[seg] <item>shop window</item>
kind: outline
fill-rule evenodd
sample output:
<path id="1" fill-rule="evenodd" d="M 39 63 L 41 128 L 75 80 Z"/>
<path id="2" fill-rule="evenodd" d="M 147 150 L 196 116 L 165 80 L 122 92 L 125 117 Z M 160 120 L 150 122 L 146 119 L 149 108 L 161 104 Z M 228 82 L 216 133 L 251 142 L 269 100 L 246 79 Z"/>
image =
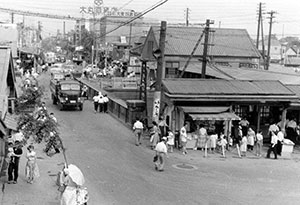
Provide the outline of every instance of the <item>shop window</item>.
<path id="1" fill-rule="evenodd" d="M 233 107 L 233 111 L 236 112 L 234 113 L 240 117 L 243 117 L 248 115 L 249 111 L 249 106 L 245 105 L 247 106 L 243 105 L 245 106 L 241 105 L 234 105 Z"/>
<path id="2" fill-rule="evenodd" d="M 166 76 L 164 77 L 169 78 L 173 78 L 177 77 L 179 68 L 179 62 L 166 62 L 165 69 L 166 70 L 165 74 Z"/>
<path id="3" fill-rule="evenodd" d="M 262 107 L 261 108 L 260 119 L 262 124 L 264 124 L 269 123 L 270 119 L 270 107 L 268 106 L 264 106 Z"/>

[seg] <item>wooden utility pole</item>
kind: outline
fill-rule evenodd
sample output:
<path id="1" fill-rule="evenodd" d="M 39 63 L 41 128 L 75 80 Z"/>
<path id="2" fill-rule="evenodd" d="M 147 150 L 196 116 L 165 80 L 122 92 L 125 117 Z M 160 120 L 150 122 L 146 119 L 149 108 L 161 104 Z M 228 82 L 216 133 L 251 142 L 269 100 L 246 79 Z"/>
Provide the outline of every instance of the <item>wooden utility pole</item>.
<path id="1" fill-rule="evenodd" d="M 262 14 L 262 8 L 261 10 L 262 3 L 259 3 L 259 7 L 258 18 L 258 23 L 257 32 L 256 47 L 258 50 L 259 46 L 259 40 L 260 30 L 260 26 Z"/>
<path id="2" fill-rule="evenodd" d="M 186 25 L 188 28 L 189 24 L 189 10 L 190 12 L 189 8 L 186 8 Z"/>
<path id="3" fill-rule="evenodd" d="M 14 24 L 14 13 L 11 13 L 11 24 Z"/>
<path id="4" fill-rule="evenodd" d="M 65 21 L 63 21 L 63 39 L 65 39 Z"/>
<path id="5" fill-rule="evenodd" d="M 266 65 L 267 61 L 266 63 L 265 52 L 265 39 L 264 35 L 263 22 L 263 18 L 261 18 L 261 31 L 262 45 L 262 53 L 264 64 L 264 70 L 266 70 Z"/>
<path id="6" fill-rule="evenodd" d="M 270 26 L 269 29 L 268 44 L 268 48 L 267 59 L 266 70 L 269 70 L 270 58 L 270 54 L 271 40 L 272 30 L 273 18 L 276 18 L 272 15 L 275 15 L 273 14 L 277 12 L 274 11 L 269 12 L 267 13 L 270 14 L 270 18 L 269 16 L 270 22 L 269 21 Z"/>
<path id="7" fill-rule="evenodd" d="M 212 24 L 208 18 L 206 21 L 206 26 L 204 30 L 205 36 L 204 41 L 203 56 L 202 67 L 201 78 L 205 78 L 206 72 L 207 59 L 208 47 L 209 34 L 210 30 L 209 31 L 210 27 L 209 29 L 210 24 Z"/>
<path id="8" fill-rule="evenodd" d="M 162 78 L 166 77 L 164 75 L 163 77 L 164 58 L 165 44 L 166 34 L 166 30 L 167 24 L 166 26 L 166 21 L 162 21 L 161 23 L 160 34 L 159 46 L 160 54 L 158 55 L 157 62 L 157 78 L 155 88 L 156 91 L 161 91 L 161 88 Z"/>

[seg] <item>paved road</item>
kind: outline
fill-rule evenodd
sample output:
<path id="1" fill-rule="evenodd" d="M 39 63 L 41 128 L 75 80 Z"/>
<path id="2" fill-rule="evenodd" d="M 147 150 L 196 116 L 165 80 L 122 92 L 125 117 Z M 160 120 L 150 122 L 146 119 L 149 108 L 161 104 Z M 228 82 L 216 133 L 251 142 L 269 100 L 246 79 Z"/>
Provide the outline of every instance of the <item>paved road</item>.
<path id="1" fill-rule="evenodd" d="M 300 197 L 299 175 L 300 169 L 298 158 L 273 160 L 259 159 L 250 154 L 244 159 L 235 158 L 235 154 L 229 153 L 227 159 L 221 158 L 219 154 L 212 154 L 206 159 L 201 151 L 190 151 L 187 156 L 182 156 L 180 152 L 170 153 L 164 172 L 156 172 L 152 163 L 153 151 L 149 149 L 147 139 L 143 139 L 143 146 L 135 147 L 132 132 L 108 114 L 94 114 L 90 100 L 85 102 L 83 111 L 60 111 L 57 107 L 52 105 L 49 93 L 46 92 L 46 102 L 49 110 L 54 112 L 60 124 L 60 132 L 67 150 L 68 163 L 73 163 L 80 167 L 86 178 L 86 183 L 91 197 L 89 205 L 109 205 L 114 204 L 127 205 L 141 205 L 198 204 L 298 204 Z M 51 174 L 56 172 L 61 166 L 63 159 L 61 155 L 56 155 L 51 158 L 45 157 L 40 160 L 40 164 L 49 168 L 37 185 L 46 184 L 39 190 L 41 195 L 47 189 L 49 194 L 43 197 L 45 204 L 55 205 L 55 193 L 54 178 Z M 193 165 L 198 169 L 178 169 L 173 166 L 179 164 Z M 48 77 L 42 76 L 42 82 L 48 85 Z"/>

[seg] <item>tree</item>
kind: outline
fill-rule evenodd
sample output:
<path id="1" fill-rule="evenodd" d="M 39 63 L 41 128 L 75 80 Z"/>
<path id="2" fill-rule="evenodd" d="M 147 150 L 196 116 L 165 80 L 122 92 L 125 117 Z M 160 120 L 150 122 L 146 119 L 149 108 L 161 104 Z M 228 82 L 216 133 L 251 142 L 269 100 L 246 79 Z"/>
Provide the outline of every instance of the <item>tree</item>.
<path id="1" fill-rule="evenodd" d="M 22 95 L 17 99 L 16 104 L 16 112 L 19 116 L 18 125 L 19 130 L 21 130 L 23 134 L 25 139 L 25 143 L 31 138 L 37 143 L 45 142 L 46 149 L 53 147 L 62 146 L 62 142 L 59 136 L 58 125 L 56 121 L 51 118 L 46 108 L 40 105 L 43 103 L 41 102 L 44 91 L 43 87 L 38 86 L 37 82 L 22 87 Z"/>

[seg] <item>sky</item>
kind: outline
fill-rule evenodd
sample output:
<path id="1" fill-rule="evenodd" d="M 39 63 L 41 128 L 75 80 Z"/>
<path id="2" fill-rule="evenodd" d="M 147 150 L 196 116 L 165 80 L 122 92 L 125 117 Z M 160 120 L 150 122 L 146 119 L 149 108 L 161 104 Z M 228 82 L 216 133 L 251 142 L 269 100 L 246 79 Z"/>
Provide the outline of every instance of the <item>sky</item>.
<path id="1" fill-rule="evenodd" d="M 270 11 L 275 11 L 274 25 L 272 23 L 272 34 L 276 34 L 278 38 L 289 36 L 300 37 L 300 17 L 299 12 L 300 4 L 300 0 L 266 0 L 262 1 L 252 0 L 168 0 L 166 3 L 145 15 L 145 17 L 158 19 L 160 21 L 167 21 L 167 23 L 185 23 L 186 13 L 186 9 L 189 8 L 189 23 L 194 24 L 205 23 L 206 19 L 214 20 L 214 24 L 210 27 L 233 28 L 237 28 L 246 29 L 251 37 L 255 40 L 257 30 L 258 8 L 259 2 L 263 3 L 264 19 L 264 34 L 269 34 L 269 23 Z M 8 0 L 0 0 L 0 7 L 25 11 L 39 12 L 45 14 L 68 15 L 81 18 L 80 7 L 86 7 L 93 6 L 95 0 Z M 148 9 L 162 0 L 103 0 L 103 6 L 134 10 L 138 12 L 142 12 Z M 38 21 L 42 22 L 44 36 L 56 33 L 58 29 L 62 32 L 63 26 L 63 21 L 45 18 L 29 17 L 25 17 L 25 25 L 37 27 Z M 10 14 L 0 11 L 0 21 L 6 21 L 10 20 Z M 66 21 L 66 31 L 74 28 L 74 21 Z M 15 22 L 22 21 L 23 16 L 15 15 Z M 88 15 L 83 16 L 87 18 L 92 17 Z"/>

